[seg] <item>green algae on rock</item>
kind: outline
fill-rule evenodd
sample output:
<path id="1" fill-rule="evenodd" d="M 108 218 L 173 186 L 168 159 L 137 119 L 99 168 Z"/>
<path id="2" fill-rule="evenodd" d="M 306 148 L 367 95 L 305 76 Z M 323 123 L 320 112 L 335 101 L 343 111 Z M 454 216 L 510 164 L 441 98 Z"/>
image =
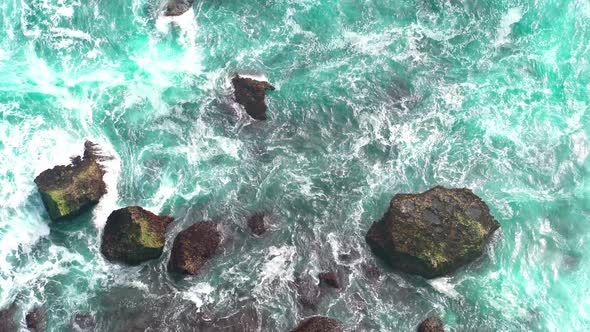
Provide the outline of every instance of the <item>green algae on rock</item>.
<path id="1" fill-rule="evenodd" d="M 167 216 L 158 216 L 138 206 L 132 206 L 113 211 L 108 218 L 104 230 L 102 238 L 101 252 L 110 261 L 120 262 L 131 265 L 136 265 L 148 260 L 157 258 L 161 256 L 165 243 L 165 236 L 166 228 L 174 219 Z"/>
<path id="2" fill-rule="evenodd" d="M 290 332 L 338 332 L 343 331 L 342 325 L 340 321 L 331 318 L 320 316 L 314 316 L 307 319 L 302 322 L 294 329 Z"/>
<path id="3" fill-rule="evenodd" d="M 395 268 L 408 273 L 418 274 L 430 279 L 449 273 L 481 256 L 484 251 L 486 242 L 490 236 L 500 225 L 490 213 L 486 204 L 469 189 L 449 189 L 438 186 L 423 193 L 417 194 L 398 194 L 392 200 L 388 210 L 382 219 L 373 223 L 366 236 L 366 241 L 374 253 Z"/>
<path id="4" fill-rule="evenodd" d="M 188 228 L 180 232 L 177 236 L 174 241 L 168 268 L 169 272 L 176 272 L 184 274 L 196 275 L 203 266 L 215 253 L 222 241 L 222 235 L 217 226 L 217 223 L 209 221 L 203 221 L 194 224 Z"/>
<path id="5" fill-rule="evenodd" d="M 71 164 L 66 166 L 60 165 L 44 171 L 35 178 L 35 182 L 41 195 L 42 200 L 51 219 L 57 220 L 75 216 L 85 211 L 98 203 L 100 199 L 106 192 L 106 185 L 103 179 L 105 172 L 103 168 L 98 162 L 105 157 L 99 155 L 99 151 L 96 145 L 90 141 L 86 141 L 84 145 L 85 149 L 82 159 L 80 156 L 72 158 Z"/>

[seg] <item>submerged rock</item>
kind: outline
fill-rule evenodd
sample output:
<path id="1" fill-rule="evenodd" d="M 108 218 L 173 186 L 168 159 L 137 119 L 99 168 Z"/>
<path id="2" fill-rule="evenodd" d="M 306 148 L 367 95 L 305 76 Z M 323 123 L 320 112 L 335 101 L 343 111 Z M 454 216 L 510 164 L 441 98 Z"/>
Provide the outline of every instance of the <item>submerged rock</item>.
<path id="1" fill-rule="evenodd" d="M 113 211 L 108 218 L 104 230 L 102 240 L 101 251 L 108 260 L 113 261 L 121 262 L 132 265 L 136 265 L 148 260 L 158 258 L 162 253 L 165 242 L 165 236 L 166 228 L 174 219 L 167 216 L 158 216 L 138 206 L 132 206 Z"/>
<path id="2" fill-rule="evenodd" d="M 88 331 L 94 329 L 96 326 L 96 321 L 93 315 L 89 314 L 81 313 L 76 313 L 71 324 L 73 329 L 76 331 Z"/>
<path id="3" fill-rule="evenodd" d="M 203 221 L 194 224 L 188 228 L 180 232 L 177 236 L 174 241 L 168 268 L 169 272 L 175 272 L 194 275 L 198 273 L 205 263 L 212 258 L 222 241 L 222 235 L 217 227 L 217 223 L 209 221 Z"/>
<path id="4" fill-rule="evenodd" d="M 16 313 L 18 308 L 16 302 L 13 302 L 9 307 L 4 309 L 0 310 L 0 331 L 5 332 L 10 332 L 18 330 L 18 325 L 15 318 Z"/>
<path id="5" fill-rule="evenodd" d="M 336 272 L 323 272 L 318 275 L 320 281 L 320 285 L 325 285 L 333 288 L 337 288 L 337 289 L 341 288 L 340 278 Z"/>
<path id="6" fill-rule="evenodd" d="M 85 149 L 82 159 L 80 156 L 73 158 L 71 164 L 66 166 L 61 165 L 44 171 L 36 177 L 34 181 L 37 186 L 44 204 L 49 215 L 52 220 L 56 220 L 78 215 L 98 203 L 100 199 L 106 192 L 106 185 L 103 179 L 105 173 L 102 167 L 98 162 L 100 159 L 96 145 L 90 141 L 86 141 L 84 145 Z"/>
<path id="7" fill-rule="evenodd" d="M 484 252 L 486 241 L 500 225 L 492 216 L 486 204 L 469 189 L 449 189 L 439 186 L 419 194 L 398 194 L 392 200 L 388 210 L 382 219 L 373 223 L 366 236 L 366 240 L 373 252 L 386 261 L 393 267 L 408 273 L 418 274 L 428 278 L 436 277 L 449 273 L 481 256 Z"/>
<path id="8" fill-rule="evenodd" d="M 43 331 L 44 329 L 44 312 L 41 308 L 37 307 L 32 310 L 28 312 L 25 318 L 27 327 L 33 331 Z"/>
<path id="9" fill-rule="evenodd" d="M 242 77 L 237 75 L 231 80 L 234 88 L 234 95 L 237 103 L 241 104 L 249 115 L 256 120 L 266 120 L 267 118 L 266 112 L 267 106 L 265 103 L 266 90 L 275 90 L 275 88 L 267 82 L 254 80 L 254 79 Z"/>
<path id="10" fill-rule="evenodd" d="M 193 7 L 192 6 L 194 1 L 195 0 L 170 0 L 167 4 L 164 10 L 164 16 L 178 16 L 183 14 Z"/>
<path id="11" fill-rule="evenodd" d="M 301 323 L 294 329 L 290 332 L 338 332 L 343 331 L 342 324 L 337 320 L 331 318 L 320 316 L 315 316 L 305 320 Z"/>
<path id="12" fill-rule="evenodd" d="M 430 317 L 420 323 L 417 329 L 417 332 L 444 332 L 444 327 L 443 323 L 440 319 L 432 317 Z"/>
<path id="13" fill-rule="evenodd" d="M 270 222 L 270 216 L 266 214 L 262 213 L 256 213 L 249 218 L 247 222 L 248 226 L 252 232 L 253 233 L 259 236 L 265 233 L 267 230 L 269 226 Z"/>

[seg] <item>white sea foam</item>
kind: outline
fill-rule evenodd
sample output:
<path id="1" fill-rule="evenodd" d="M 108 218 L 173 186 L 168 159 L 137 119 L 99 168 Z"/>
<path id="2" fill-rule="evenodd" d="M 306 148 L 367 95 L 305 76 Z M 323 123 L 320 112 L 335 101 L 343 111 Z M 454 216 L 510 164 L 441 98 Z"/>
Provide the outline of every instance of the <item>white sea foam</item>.
<path id="1" fill-rule="evenodd" d="M 276 287 L 275 280 L 284 283 L 289 281 L 293 281 L 294 269 L 294 260 L 296 253 L 295 247 L 291 246 L 276 247 L 272 246 L 266 250 L 266 253 L 260 256 L 266 258 L 266 259 L 259 271 L 259 282 L 253 291 L 260 296 L 273 296 Z"/>
<path id="2" fill-rule="evenodd" d="M 187 290 L 181 293 L 183 298 L 196 304 L 199 309 L 204 305 L 211 303 L 213 300 L 212 294 L 215 290 L 210 284 L 205 282 L 201 282 L 191 287 Z"/>
<path id="3" fill-rule="evenodd" d="M 452 298 L 457 299 L 462 296 L 455 290 L 455 285 L 451 277 L 441 277 L 434 279 L 428 280 L 428 283 L 439 292 L 444 294 Z"/>
<path id="4" fill-rule="evenodd" d="M 120 158 L 112 146 L 104 139 L 95 139 L 91 138 L 98 146 L 103 154 L 111 158 L 101 162 L 105 169 L 105 174 L 103 179 L 107 187 L 107 192 L 100 200 L 97 206 L 93 210 L 93 224 L 99 229 L 103 228 L 110 213 L 118 207 L 117 203 L 119 198 L 118 189 L 118 183 L 121 172 L 121 163 Z"/>
<path id="5" fill-rule="evenodd" d="M 512 31 L 512 25 L 519 22 L 522 18 L 522 12 L 521 8 L 516 7 L 508 10 L 506 14 L 502 16 L 497 29 L 497 34 L 495 43 L 496 47 L 501 46 L 509 42 L 509 36 Z"/>

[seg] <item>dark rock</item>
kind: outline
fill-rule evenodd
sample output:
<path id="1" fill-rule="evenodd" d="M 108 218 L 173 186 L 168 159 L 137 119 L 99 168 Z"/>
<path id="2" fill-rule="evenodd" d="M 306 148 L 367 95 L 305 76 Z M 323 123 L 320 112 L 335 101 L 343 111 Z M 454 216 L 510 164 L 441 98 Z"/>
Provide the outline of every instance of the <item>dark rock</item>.
<path id="1" fill-rule="evenodd" d="M 262 213 L 257 213 L 253 215 L 248 219 L 247 223 L 249 227 L 252 232 L 253 233 L 259 236 L 265 233 L 267 230 L 270 224 L 270 216 L 266 214 Z"/>
<path id="2" fill-rule="evenodd" d="M 431 318 L 427 318 L 427 319 L 420 323 L 417 329 L 418 332 L 444 332 L 444 328 L 443 323 L 440 319 L 432 317 Z"/>
<path id="3" fill-rule="evenodd" d="M 164 10 L 164 16 L 178 16 L 183 14 L 193 7 L 192 6 L 194 1 L 195 0 L 170 0 L 167 4 Z"/>
<path id="4" fill-rule="evenodd" d="M 249 115 L 256 120 L 266 120 L 267 118 L 266 112 L 267 106 L 265 103 L 266 90 L 275 90 L 275 88 L 267 82 L 254 80 L 255 79 L 241 77 L 237 75 L 231 80 L 234 88 L 234 95 L 237 103 L 241 104 Z"/>
<path id="5" fill-rule="evenodd" d="M 16 313 L 18 308 L 16 302 L 13 302 L 9 307 L 4 309 L 0 310 L 0 332 L 16 332 L 18 329 L 18 325 L 15 318 Z"/>
<path id="6" fill-rule="evenodd" d="M 209 221 L 202 221 L 194 224 L 188 228 L 180 232 L 175 238 L 168 267 L 169 272 L 178 272 L 184 274 L 196 275 L 203 266 L 215 253 L 222 241 L 222 235 L 217 226 L 217 223 Z"/>
<path id="7" fill-rule="evenodd" d="M 449 273 L 483 255 L 486 242 L 494 231 L 500 226 L 490 213 L 486 204 L 469 189 L 449 189 L 439 186 L 419 194 L 398 194 L 392 199 L 389 209 L 381 220 L 373 223 L 366 236 L 366 240 L 373 252 L 393 267 L 408 273 L 418 274 L 428 278 L 436 277 Z"/>
<path id="8" fill-rule="evenodd" d="M 90 314 L 81 313 L 77 313 L 74 317 L 73 321 L 72 322 L 72 326 L 75 331 L 87 331 L 91 330 L 96 327 L 96 321 L 94 317 Z"/>
<path id="9" fill-rule="evenodd" d="M 343 331 L 342 324 L 337 320 L 331 318 L 319 316 L 315 316 L 305 320 L 301 323 L 294 329 L 290 332 L 338 332 Z"/>
<path id="10" fill-rule="evenodd" d="M 104 172 L 104 168 L 97 162 L 105 157 L 100 156 L 96 145 L 86 140 L 83 158 L 79 156 L 72 158 L 71 164 L 66 166 L 61 165 L 45 171 L 38 175 L 34 181 L 37 186 L 44 204 L 52 221 L 75 216 L 87 210 L 98 203 L 100 199 L 106 192 L 106 185 L 103 180 Z"/>
<path id="11" fill-rule="evenodd" d="M 26 318 L 27 329 L 28 328 L 34 331 L 43 331 L 44 329 L 44 312 L 41 308 L 37 307 L 27 313 Z"/>
<path id="12" fill-rule="evenodd" d="M 330 287 L 339 289 L 341 286 L 340 279 L 337 273 L 333 272 L 323 272 L 318 275 L 320 281 L 320 285 L 326 285 Z"/>
<path id="13" fill-rule="evenodd" d="M 161 256 L 165 242 L 165 236 L 166 228 L 174 219 L 167 216 L 158 216 L 138 206 L 132 206 L 113 211 L 108 218 L 104 230 L 102 238 L 101 252 L 108 260 L 120 262 L 132 265 L 136 265 L 148 260 L 157 258 Z"/>

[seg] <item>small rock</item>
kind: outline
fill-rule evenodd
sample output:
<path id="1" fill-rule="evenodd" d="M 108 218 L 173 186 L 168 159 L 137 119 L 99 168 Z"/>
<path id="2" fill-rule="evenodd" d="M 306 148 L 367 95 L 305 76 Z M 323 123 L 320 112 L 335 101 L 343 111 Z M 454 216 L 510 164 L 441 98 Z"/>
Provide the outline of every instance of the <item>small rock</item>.
<path id="1" fill-rule="evenodd" d="M 132 206 L 113 211 L 108 218 L 103 232 L 101 250 L 104 256 L 110 261 L 120 262 L 132 265 L 136 265 L 151 259 L 155 259 L 161 256 L 165 243 L 165 236 L 166 228 L 174 219 L 167 216 L 158 216 L 138 206 Z"/>
<path id="2" fill-rule="evenodd" d="M 265 233 L 267 230 L 269 226 L 270 222 L 269 223 L 270 218 L 271 217 L 263 213 L 257 213 L 253 215 L 248 219 L 247 223 L 249 227 L 252 232 L 253 233 L 259 236 Z"/>
<path id="3" fill-rule="evenodd" d="M 215 253 L 222 241 L 222 235 L 215 222 L 207 221 L 203 221 L 194 224 L 188 228 L 180 232 L 175 239 L 173 245 L 170 260 L 168 264 L 168 270 L 171 272 L 176 272 L 184 274 L 196 275 L 206 262 L 213 257 Z"/>
<path id="4" fill-rule="evenodd" d="M 320 316 L 315 316 L 305 320 L 301 323 L 294 329 L 290 332 L 339 332 L 343 331 L 342 324 L 337 320 L 331 318 Z"/>
<path id="5" fill-rule="evenodd" d="M 427 318 L 427 319 L 420 323 L 417 329 L 418 332 L 444 332 L 444 327 L 443 323 L 440 319 L 432 317 L 431 318 Z"/>
<path id="6" fill-rule="evenodd" d="M 251 117 L 257 120 L 266 120 L 267 118 L 266 112 L 267 106 L 265 103 L 266 90 L 275 90 L 275 88 L 267 82 L 254 80 L 255 79 L 241 77 L 237 75 L 231 80 L 234 88 L 234 95 L 236 102 L 242 105 Z"/>
<path id="7" fill-rule="evenodd" d="M 26 320 L 27 328 L 28 328 L 35 331 L 41 331 L 43 330 L 44 318 L 44 313 L 42 309 L 38 307 L 36 307 L 26 315 Z"/>
<path id="8" fill-rule="evenodd" d="M 51 219 L 57 220 L 75 216 L 80 214 L 98 203 L 100 199 L 106 192 L 106 185 L 103 179 L 105 173 L 102 166 L 97 162 L 103 157 L 99 156 L 98 150 L 95 144 L 87 140 L 84 145 L 85 147 L 83 158 L 79 156 L 72 159 L 72 164 L 65 166 L 61 165 L 45 171 L 38 175 L 34 180 L 41 195 L 42 200 Z"/>
<path id="9" fill-rule="evenodd" d="M 164 16 L 179 16 L 183 14 L 193 7 L 192 6 L 194 1 L 195 0 L 170 0 L 167 4 L 164 11 Z"/>
<path id="10" fill-rule="evenodd" d="M 333 288 L 337 288 L 337 289 L 341 288 L 341 284 L 337 273 L 333 272 L 323 272 L 318 274 L 318 276 L 320 280 L 320 285 L 326 285 Z"/>
<path id="11" fill-rule="evenodd" d="M 439 186 L 419 194 L 398 194 L 392 200 L 388 210 L 382 219 L 373 223 L 366 236 L 366 240 L 374 254 L 383 259 L 393 267 L 408 273 L 418 274 L 429 279 L 447 274 L 483 255 L 486 242 L 500 225 L 492 216 L 486 204 L 469 189 L 449 189 Z"/>

